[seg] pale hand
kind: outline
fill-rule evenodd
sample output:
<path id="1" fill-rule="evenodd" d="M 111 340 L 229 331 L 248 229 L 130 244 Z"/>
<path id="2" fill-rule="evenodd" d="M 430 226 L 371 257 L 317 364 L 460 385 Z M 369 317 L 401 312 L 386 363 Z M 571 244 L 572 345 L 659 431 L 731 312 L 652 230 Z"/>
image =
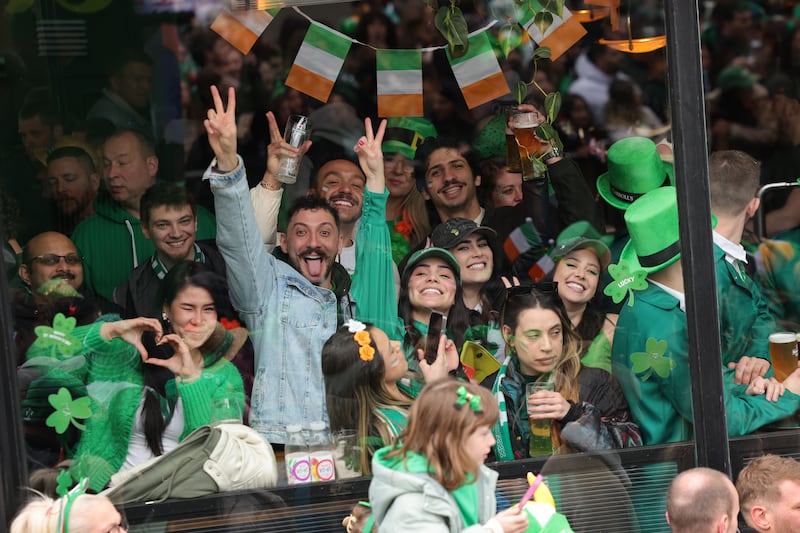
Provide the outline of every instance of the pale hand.
<path id="1" fill-rule="evenodd" d="M 527 512 L 521 512 L 516 508 L 510 508 L 496 514 L 494 518 L 500 525 L 505 533 L 522 533 L 526 531 L 528 527 L 528 523 L 529 517 Z"/>
<path id="2" fill-rule="evenodd" d="M 360 166 L 366 177 L 368 188 L 373 192 L 380 193 L 384 193 L 385 182 L 382 147 L 383 138 L 385 133 L 386 125 L 386 119 L 382 120 L 379 126 L 377 133 L 373 134 L 371 118 L 365 118 L 365 135 L 359 139 L 354 149 L 358 156 Z"/>
<path id="3" fill-rule="evenodd" d="M 267 148 L 268 157 L 267 162 L 267 172 L 273 176 L 276 175 L 280 167 L 281 158 L 284 156 L 289 157 L 295 157 L 304 155 L 313 143 L 309 140 L 305 141 L 300 147 L 294 147 L 285 141 L 284 136 L 282 135 L 273 113 L 270 110 L 266 115 L 270 137 L 270 143 Z"/>
<path id="4" fill-rule="evenodd" d="M 212 85 L 211 90 L 214 108 L 207 111 L 207 118 L 203 121 L 208 137 L 209 143 L 217 159 L 217 167 L 229 171 L 235 169 L 238 164 L 237 149 L 237 128 L 235 110 L 236 106 L 235 91 L 231 86 L 228 91 L 228 97 L 227 108 L 224 106 L 217 87 Z"/>
<path id="5" fill-rule="evenodd" d="M 163 332 L 160 321 L 153 318 L 139 317 L 137 318 L 103 323 L 100 330 L 101 337 L 106 340 L 110 340 L 118 338 L 135 347 L 140 354 L 143 360 L 147 359 L 148 354 L 141 341 L 142 334 L 147 331 L 153 331 L 157 342 L 161 337 Z"/>
<path id="6" fill-rule="evenodd" d="M 437 359 L 430 366 L 424 358 L 424 351 L 420 349 L 416 350 L 419 361 L 420 369 L 427 382 L 431 382 L 448 376 L 449 371 L 457 369 L 459 364 L 459 355 L 452 340 L 447 339 L 445 335 L 440 335 L 439 344 L 437 350 Z"/>
<path id="7" fill-rule="evenodd" d="M 570 408 L 570 404 L 559 392 L 549 391 L 539 391 L 527 397 L 527 407 L 530 419 L 548 419 L 561 420 L 566 416 Z"/>
<path id="8" fill-rule="evenodd" d="M 769 361 L 756 357 L 742 356 L 737 363 L 728 363 L 728 368 L 735 370 L 734 384 L 750 384 L 753 380 L 764 376 L 770 367 Z"/>
<path id="9" fill-rule="evenodd" d="M 149 358 L 145 359 L 146 363 L 167 368 L 175 375 L 185 380 L 191 380 L 199 377 L 202 372 L 202 365 L 196 364 L 187 345 L 179 335 L 173 333 L 162 336 L 157 344 L 170 344 L 175 352 L 169 359 Z"/>
<path id="10" fill-rule="evenodd" d="M 773 378 L 768 379 L 761 377 L 757 377 L 751 381 L 750 385 L 746 388 L 746 394 L 755 396 L 763 394 L 768 401 L 776 402 L 785 392 L 785 387 L 777 379 Z"/>
<path id="11" fill-rule="evenodd" d="M 786 389 L 795 394 L 800 394 L 800 367 L 791 373 L 787 378 L 785 378 L 782 384 Z"/>

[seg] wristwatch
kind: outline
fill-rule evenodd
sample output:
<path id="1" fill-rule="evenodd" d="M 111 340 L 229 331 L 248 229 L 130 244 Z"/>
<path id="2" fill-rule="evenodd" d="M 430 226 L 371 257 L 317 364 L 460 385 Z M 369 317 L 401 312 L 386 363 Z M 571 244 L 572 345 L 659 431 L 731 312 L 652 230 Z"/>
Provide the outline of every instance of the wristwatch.
<path id="1" fill-rule="evenodd" d="M 561 152 L 557 146 L 552 146 L 551 150 L 542 157 L 542 161 L 547 161 L 553 158 L 558 157 L 562 157 L 563 154 Z"/>

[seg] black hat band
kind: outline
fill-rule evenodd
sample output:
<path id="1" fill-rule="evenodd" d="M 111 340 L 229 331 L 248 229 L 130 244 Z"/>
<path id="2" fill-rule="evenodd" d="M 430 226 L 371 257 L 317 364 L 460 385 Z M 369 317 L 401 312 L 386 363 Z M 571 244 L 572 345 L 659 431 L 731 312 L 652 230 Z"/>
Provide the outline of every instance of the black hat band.
<path id="1" fill-rule="evenodd" d="M 638 259 L 641 266 L 649 268 L 651 267 L 655 267 L 664 263 L 673 258 L 676 254 L 680 253 L 680 244 L 678 240 L 671 245 L 660 251 L 650 255 L 642 256 L 637 254 Z"/>
<path id="2" fill-rule="evenodd" d="M 609 184 L 611 193 L 617 198 L 624 201 L 629 203 L 633 203 L 637 199 L 647 193 L 634 193 L 620 190 L 610 183 L 609 179 Z M 669 175 L 667 174 L 664 180 L 657 188 L 662 187 L 669 184 Z"/>
<path id="3" fill-rule="evenodd" d="M 391 141 L 398 141 L 408 145 L 415 151 L 418 143 L 425 138 L 416 131 L 405 128 L 398 127 L 386 128 L 384 139 L 384 142 Z"/>

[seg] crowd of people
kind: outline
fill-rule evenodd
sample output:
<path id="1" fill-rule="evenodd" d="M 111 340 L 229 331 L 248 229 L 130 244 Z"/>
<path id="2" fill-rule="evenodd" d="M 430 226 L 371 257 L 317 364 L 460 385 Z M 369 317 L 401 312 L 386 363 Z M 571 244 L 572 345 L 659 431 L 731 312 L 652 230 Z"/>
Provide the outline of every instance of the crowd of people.
<path id="1" fill-rule="evenodd" d="M 315 102 L 281 82 L 302 23 L 288 17 L 284 22 L 286 50 L 260 44 L 245 57 L 212 32 L 192 27 L 178 49 L 183 108 L 170 127 L 151 94 L 152 57 L 128 49 L 117 54 L 103 92 L 80 123 L 68 123 L 44 91 L 32 91 L 17 113 L 21 146 L 0 159 L 0 188 L 24 426 L 29 466 L 49 468 L 70 457 L 74 479 L 88 477 L 90 490 L 103 489 L 113 474 L 170 451 L 195 428 L 214 421 L 214 402 L 227 398 L 245 422 L 278 449 L 287 442 L 287 426 L 324 422 L 329 431 L 355 430 L 361 443 L 358 471 L 386 484 L 387 469 L 420 468 L 460 503 L 440 512 L 461 515 L 465 527 L 492 521 L 496 531 L 524 530 L 523 523 L 489 505 L 466 517 L 460 498 L 481 498 L 494 489 L 482 463 L 553 454 L 642 446 L 692 440 L 693 425 L 683 273 L 669 127 L 664 50 L 632 58 L 588 38 L 555 61 L 537 60 L 536 83 L 518 111 L 544 113 L 541 87 L 563 91 L 563 107 L 553 124 L 563 142 L 543 142 L 537 157 L 547 171 L 523 178 L 507 158 L 507 100 L 469 111 L 445 75 L 426 79 L 426 117 L 375 119 L 374 57 L 354 52 L 328 103 Z M 800 256 L 800 188 L 760 202 L 759 186 L 791 176 L 800 107 L 793 31 L 775 6 L 719 1 L 707 18 L 703 41 L 710 137 L 709 176 L 727 428 L 734 437 L 789 418 L 800 408 L 800 369 L 775 377 L 768 346 L 769 334 L 800 325 L 800 297 L 795 274 Z M 357 13 L 353 36 L 375 46 L 434 42 L 407 21 L 427 14 L 386 12 Z M 88 410 L 73 410 L 67 424 L 51 424 L 49 395 L 65 388 L 71 401 L 87 397 Z M 309 115 L 313 136 L 299 147 L 287 143 L 282 127 L 290 114 Z M 500 62 L 508 82 L 534 74 L 522 48 Z M 444 420 L 424 411 L 454 403 L 457 394 L 481 400 L 484 410 L 464 409 Z M 466 441 L 465 455 L 445 456 L 436 431 Z M 391 501 L 376 503 L 376 518 L 399 525 L 426 517 L 397 518 Z M 287 157 L 301 160 L 296 184 L 282 181 L 278 168 Z M 548 451 L 532 450 L 532 426 L 547 425 Z M 751 231 L 758 209 L 766 210 L 766 236 Z M 175 145 L 186 145 L 181 175 L 174 175 Z M 538 383 L 550 389 L 528 394 L 528 385 Z"/>

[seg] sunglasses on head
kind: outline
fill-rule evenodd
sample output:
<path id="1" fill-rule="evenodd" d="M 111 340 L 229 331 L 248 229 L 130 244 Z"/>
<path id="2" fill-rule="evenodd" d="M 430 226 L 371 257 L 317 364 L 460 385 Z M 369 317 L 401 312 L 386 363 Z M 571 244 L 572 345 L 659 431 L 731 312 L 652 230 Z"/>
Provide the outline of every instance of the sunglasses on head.
<path id="1" fill-rule="evenodd" d="M 507 299 L 513 296 L 527 295 L 531 293 L 534 289 L 543 293 L 553 293 L 557 292 L 558 283 L 553 281 L 541 281 L 543 282 L 532 283 L 508 287 L 506 289 L 506 299 Z"/>

